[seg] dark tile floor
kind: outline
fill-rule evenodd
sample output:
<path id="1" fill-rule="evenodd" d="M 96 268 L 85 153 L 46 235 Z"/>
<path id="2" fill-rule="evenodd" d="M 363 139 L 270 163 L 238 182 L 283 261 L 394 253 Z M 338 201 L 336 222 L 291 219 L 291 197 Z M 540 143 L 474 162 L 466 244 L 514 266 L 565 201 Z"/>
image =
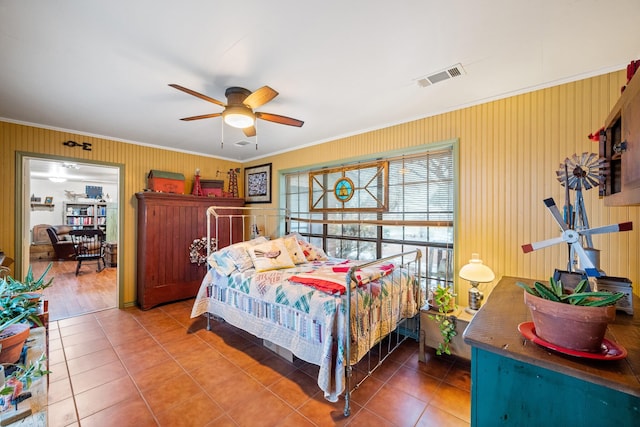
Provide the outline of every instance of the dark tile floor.
<path id="1" fill-rule="evenodd" d="M 426 363 L 418 362 L 418 344 L 414 341 L 405 342 L 353 395 L 351 417 L 343 417 L 343 401 L 333 404 L 325 400 L 315 381 L 316 367 L 299 360 L 289 363 L 261 345 L 260 340 L 226 324 L 215 323 L 213 331 L 206 331 L 204 319 L 189 319 L 192 301 L 183 301 L 144 311 L 133 308 L 123 310 L 113 309 L 57 321 L 50 324 L 50 374 L 48 417 L 50 426 L 253 426 L 470 426 L 470 367 L 468 362 L 454 358 L 441 358 L 428 350 Z"/>

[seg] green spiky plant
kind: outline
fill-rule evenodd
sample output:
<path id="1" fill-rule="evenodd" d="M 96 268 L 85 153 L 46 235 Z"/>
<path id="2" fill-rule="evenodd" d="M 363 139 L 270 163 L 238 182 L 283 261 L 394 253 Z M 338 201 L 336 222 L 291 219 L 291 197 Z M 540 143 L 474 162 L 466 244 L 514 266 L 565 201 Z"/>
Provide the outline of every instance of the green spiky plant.
<path id="1" fill-rule="evenodd" d="M 451 355 L 450 344 L 453 339 L 457 334 L 456 327 L 456 317 L 448 314 L 451 308 L 453 302 L 454 304 L 456 295 L 449 287 L 438 285 L 433 293 L 433 300 L 438 309 L 438 314 L 434 315 L 429 315 L 429 318 L 435 321 L 438 325 L 442 339 L 436 350 L 436 354 L 440 355 L 444 354 Z"/>
<path id="2" fill-rule="evenodd" d="M 586 293 L 588 280 L 581 280 L 572 292 L 564 288 L 560 280 L 556 281 L 552 276 L 549 281 L 549 285 L 536 281 L 533 287 L 521 282 L 516 282 L 516 285 L 522 288 L 530 294 L 541 298 L 561 303 L 583 306 L 600 307 L 613 305 L 626 294 L 620 292 L 616 293 L 591 291 Z"/>
<path id="3" fill-rule="evenodd" d="M 34 278 L 31 266 L 28 267 L 27 275 L 23 281 L 16 280 L 10 276 L 2 279 L 7 285 L 7 291 L 14 294 L 38 292 L 43 290 L 52 285 L 53 278 L 51 278 L 47 281 L 45 281 L 45 277 L 51 268 L 53 264 L 49 263 L 47 267 L 40 277 L 36 280 Z"/>
<path id="4" fill-rule="evenodd" d="M 2 364 L 6 367 L 11 366 L 15 366 L 15 370 L 10 375 L 5 378 L 5 385 L 0 390 L 0 395 L 5 396 L 12 394 L 16 386 L 16 382 L 21 382 L 27 390 L 31 385 L 34 380 L 50 373 L 52 373 L 46 369 L 46 355 L 44 352 L 38 359 L 30 363 L 26 366 L 21 364 Z"/>

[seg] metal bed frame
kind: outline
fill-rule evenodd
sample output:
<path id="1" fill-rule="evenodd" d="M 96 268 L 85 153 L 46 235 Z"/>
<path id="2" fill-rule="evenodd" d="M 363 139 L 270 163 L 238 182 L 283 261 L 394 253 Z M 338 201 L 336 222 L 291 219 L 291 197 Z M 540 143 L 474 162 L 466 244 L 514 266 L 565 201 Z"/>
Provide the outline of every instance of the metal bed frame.
<path id="1" fill-rule="evenodd" d="M 407 338 L 418 339 L 419 323 L 420 316 L 419 311 L 422 304 L 421 273 L 421 262 L 422 252 L 417 249 L 368 262 L 351 268 L 345 276 L 346 291 L 345 295 L 346 303 L 346 327 L 345 387 L 344 396 L 345 400 L 344 413 L 345 417 L 350 416 L 350 403 L 351 393 L 357 389 Z M 404 318 L 398 322 L 398 326 L 375 344 L 369 351 L 366 356 L 357 361 L 355 365 L 351 363 L 351 345 L 350 332 L 352 328 L 352 321 L 350 313 L 352 312 L 352 290 L 350 285 L 353 281 L 357 282 L 356 275 L 357 270 L 388 262 L 399 259 L 400 267 L 408 269 L 414 273 L 416 278 L 413 291 L 416 299 L 418 314 L 412 318 Z M 262 235 L 269 237 L 278 237 L 287 233 L 290 229 L 291 218 L 286 209 L 278 208 L 238 207 L 212 206 L 207 209 L 207 241 L 211 243 L 212 221 L 215 226 L 215 237 L 219 236 L 220 228 L 228 224 L 230 235 L 230 244 L 234 243 L 234 237 L 238 241 L 242 241 Z M 237 236 L 233 236 L 233 229 L 232 225 L 234 220 L 242 220 L 242 236 Z M 207 330 L 211 330 L 211 313 L 206 312 Z M 356 318 L 356 331 L 361 330 L 361 323 L 366 319 Z M 354 370 L 363 374 L 362 379 L 354 378 Z M 353 368 L 364 361 L 364 371 Z M 207 246 L 207 257 L 212 253 L 211 248 Z M 269 230 L 274 230 L 268 234 L 264 233 Z M 305 219 L 296 218 L 297 222 Z M 363 224 L 362 219 L 357 222 Z"/>

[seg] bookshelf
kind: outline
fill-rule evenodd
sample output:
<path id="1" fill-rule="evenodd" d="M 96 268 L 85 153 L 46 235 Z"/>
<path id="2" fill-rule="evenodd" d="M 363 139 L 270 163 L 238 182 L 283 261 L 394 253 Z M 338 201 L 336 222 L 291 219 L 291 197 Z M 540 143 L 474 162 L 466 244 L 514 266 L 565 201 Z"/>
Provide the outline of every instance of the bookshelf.
<path id="1" fill-rule="evenodd" d="M 106 231 L 107 217 L 107 203 L 103 202 L 64 202 L 63 217 L 63 223 L 67 225 L 71 226 L 75 229 L 84 229 L 99 228 Z"/>

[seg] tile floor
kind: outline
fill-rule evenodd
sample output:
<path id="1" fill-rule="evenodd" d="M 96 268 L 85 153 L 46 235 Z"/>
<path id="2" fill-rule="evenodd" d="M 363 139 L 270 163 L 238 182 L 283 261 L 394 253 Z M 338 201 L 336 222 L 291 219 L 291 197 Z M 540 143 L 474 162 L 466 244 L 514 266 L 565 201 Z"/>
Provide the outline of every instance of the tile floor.
<path id="1" fill-rule="evenodd" d="M 258 339 L 226 324 L 216 323 L 212 331 L 206 331 L 204 319 L 189 319 L 192 301 L 183 301 L 145 311 L 134 308 L 122 310 L 113 309 L 53 322 L 50 326 L 50 374 L 48 418 L 50 427 L 67 426 L 315 426 L 347 425 L 357 426 L 469 426 L 470 410 L 470 363 L 453 358 L 443 358 L 429 352 L 427 363 L 418 362 L 418 344 L 414 341 L 407 342 L 370 378 L 352 396 L 352 415 L 346 419 L 342 414 L 343 400 L 334 405 L 324 399 L 315 382 L 316 367 L 298 360 L 291 364 L 262 346 Z"/>

